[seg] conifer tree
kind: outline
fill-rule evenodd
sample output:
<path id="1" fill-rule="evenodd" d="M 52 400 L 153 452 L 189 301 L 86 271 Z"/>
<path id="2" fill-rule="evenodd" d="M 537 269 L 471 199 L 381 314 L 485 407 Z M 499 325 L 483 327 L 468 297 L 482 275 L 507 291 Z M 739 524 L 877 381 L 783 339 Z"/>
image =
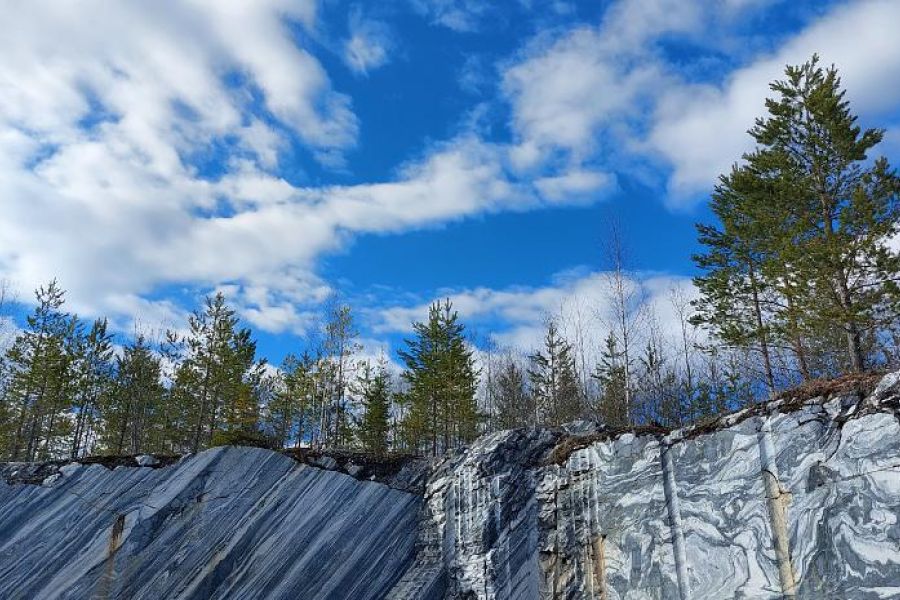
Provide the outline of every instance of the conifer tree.
<path id="1" fill-rule="evenodd" d="M 834 368 L 810 354 L 821 339 L 831 339 L 832 332 L 840 331 L 846 348 L 845 368 L 857 371 L 866 367 L 866 341 L 898 317 L 900 257 L 887 243 L 897 233 L 899 180 L 884 158 L 866 164 L 867 154 L 883 138 L 881 130 L 861 130 L 849 108 L 835 68 L 821 69 L 816 56 L 804 65 L 786 68 L 786 79 L 770 85 L 778 97 L 766 101 L 768 116 L 759 119 L 750 131 L 758 147 L 744 156 L 745 163 L 722 178 L 712 198 L 712 207 L 721 224 L 698 226 L 705 251 L 694 258 L 704 273 L 695 280 L 701 293 L 695 322 L 707 325 L 715 336 L 731 347 L 759 349 L 768 388 L 776 389 L 773 361 L 774 347 L 790 347 L 797 370 L 805 380 L 817 374 L 835 375 Z"/>
<path id="2" fill-rule="evenodd" d="M 107 333 L 108 323 L 105 318 L 96 320 L 86 335 L 76 335 L 72 368 L 74 399 L 74 429 L 70 457 L 75 458 L 87 454 L 92 448 L 99 417 L 99 408 L 104 397 L 109 394 L 113 376 L 113 358 L 112 336 Z"/>
<path id="3" fill-rule="evenodd" d="M 481 418 L 475 399 L 478 374 L 473 354 L 464 337 L 464 329 L 450 301 L 431 304 L 427 322 L 417 322 L 412 325 L 416 336 L 405 341 L 407 349 L 399 351 L 406 368 L 402 376 L 408 386 L 405 400 L 410 407 L 402 425 L 411 449 L 437 454 L 441 451 L 474 439 Z"/>
<path id="4" fill-rule="evenodd" d="M 66 344 L 71 341 L 74 319 L 62 310 L 65 293 L 54 279 L 45 287 L 38 288 L 35 293 L 36 306 L 32 314 L 27 317 L 25 330 L 16 339 L 6 355 L 10 388 L 8 394 L 13 422 L 10 447 L 8 453 L 12 461 L 21 460 L 32 461 L 38 458 L 48 458 L 59 443 L 58 437 L 65 433 L 66 420 L 57 418 L 69 408 L 66 403 L 71 358 Z"/>
<path id="5" fill-rule="evenodd" d="M 357 436 L 366 451 L 374 453 L 383 453 L 388 450 L 390 427 L 391 389 L 391 378 L 386 361 L 382 358 L 374 369 L 369 362 L 365 362 L 360 370 L 357 380 L 357 388 L 359 393 L 362 412 L 357 427 Z"/>
<path id="6" fill-rule="evenodd" d="M 533 397 L 529 392 L 526 372 L 510 357 L 505 360 L 496 378 L 495 400 L 497 411 L 497 426 L 501 429 L 509 429 L 537 424 L 537 417 Z"/>
<path id="7" fill-rule="evenodd" d="M 782 213 L 770 204 L 767 212 L 765 208 L 769 195 L 762 193 L 751 193 L 748 188 L 753 188 L 756 179 L 747 167 L 735 167 L 728 176 L 722 176 L 711 198 L 711 209 L 718 218 L 720 225 L 698 224 L 699 240 L 705 251 L 694 256 L 694 260 L 704 273 L 693 280 L 702 296 L 692 304 L 697 310 L 691 321 L 695 324 L 707 326 L 720 341 L 731 347 L 757 350 L 761 356 L 766 384 L 773 392 L 776 384 L 772 359 L 772 327 L 768 311 L 774 303 L 769 301 L 772 295 L 771 282 L 764 277 L 765 266 L 777 256 L 770 232 L 783 217 Z"/>
<path id="8" fill-rule="evenodd" d="M 622 426 L 630 423 L 629 404 L 626 394 L 627 377 L 623 352 L 619 349 L 616 337 L 611 331 L 605 339 L 605 345 L 598 363 L 592 376 L 599 382 L 600 394 L 596 411 L 600 419 L 606 424 L 616 426 Z"/>
<path id="9" fill-rule="evenodd" d="M 280 372 L 280 385 L 273 394 L 267 408 L 270 429 L 275 442 L 282 446 L 287 446 L 293 439 L 297 448 L 304 442 L 304 436 L 308 434 L 307 426 L 313 415 L 313 402 L 315 395 L 315 359 L 306 351 L 302 356 L 289 355 L 284 359 Z"/>
<path id="10" fill-rule="evenodd" d="M 261 379 L 263 364 L 255 361 L 256 345 L 248 328 L 239 328 L 239 321 L 233 309 L 228 307 L 223 294 L 218 293 L 214 296 L 206 298 L 204 310 L 195 311 L 189 318 L 189 332 L 180 344 L 184 351 L 184 355 L 176 371 L 171 398 L 180 414 L 176 419 L 176 444 L 186 445 L 193 453 L 210 445 L 217 431 L 255 430 L 258 422 L 258 404 L 255 389 Z"/>
<path id="11" fill-rule="evenodd" d="M 249 329 L 243 328 L 234 333 L 225 355 L 223 374 L 221 409 L 221 428 L 226 431 L 255 435 L 259 435 L 260 411 L 260 399 L 266 364 L 265 359 L 256 361 L 256 344 Z"/>
<path id="12" fill-rule="evenodd" d="M 580 387 L 571 346 L 560 334 L 555 321 L 550 319 L 547 324 L 547 331 L 544 341 L 544 348 L 529 356 L 530 365 L 528 375 L 538 412 L 543 423 L 558 426 L 581 416 L 584 411 L 583 395 Z"/>
<path id="13" fill-rule="evenodd" d="M 805 64 L 786 68 L 786 78 L 770 85 L 778 97 L 766 101 L 768 116 L 758 119 L 750 133 L 759 146 L 747 159 L 763 176 L 783 178 L 793 183 L 792 220 L 802 229 L 786 248 L 782 267 L 815 291 L 804 308 L 813 324 L 820 327 L 839 326 L 845 334 L 849 369 L 859 371 L 866 367 L 863 337 L 871 331 L 896 318 L 900 293 L 896 283 L 900 269 L 900 256 L 887 245 L 898 229 L 900 182 L 884 157 L 867 164 L 868 153 L 883 139 L 883 130 L 859 128 L 851 111 L 835 67 L 822 68 L 816 55 Z"/>
<path id="14" fill-rule="evenodd" d="M 165 412 L 164 400 L 168 398 L 161 382 L 161 363 L 144 336 L 139 334 L 132 343 L 128 344 L 116 361 L 114 385 L 102 406 L 105 427 L 103 441 L 106 448 L 115 454 L 163 451 L 167 449 L 164 444 Z"/>

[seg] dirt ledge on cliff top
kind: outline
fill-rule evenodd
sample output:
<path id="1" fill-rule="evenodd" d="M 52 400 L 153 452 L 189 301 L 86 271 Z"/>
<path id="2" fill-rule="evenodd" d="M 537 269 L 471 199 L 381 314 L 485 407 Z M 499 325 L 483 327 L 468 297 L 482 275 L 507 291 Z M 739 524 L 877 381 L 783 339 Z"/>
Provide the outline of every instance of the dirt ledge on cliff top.
<path id="1" fill-rule="evenodd" d="M 343 473 L 361 481 L 375 481 L 402 491 L 419 494 L 423 491 L 430 464 L 426 459 L 406 454 L 389 453 L 379 454 L 345 450 L 318 451 L 306 448 L 294 448 L 278 450 L 265 449 L 278 452 L 300 463 L 316 468 Z M 63 467 L 73 464 L 88 465 L 100 465 L 110 470 L 120 467 L 135 468 L 139 467 L 162 468 L 175 464 L 190 455 L 143 454 L 139 455 L 101 455 L 85 457 L 73 460 L 69 459 L 53 460 L 31 463 L 18 462 L 0 463 L 0 478 L 12 485 L 22 484 L 41 485 L 49 478 L 58 474 Z"/>

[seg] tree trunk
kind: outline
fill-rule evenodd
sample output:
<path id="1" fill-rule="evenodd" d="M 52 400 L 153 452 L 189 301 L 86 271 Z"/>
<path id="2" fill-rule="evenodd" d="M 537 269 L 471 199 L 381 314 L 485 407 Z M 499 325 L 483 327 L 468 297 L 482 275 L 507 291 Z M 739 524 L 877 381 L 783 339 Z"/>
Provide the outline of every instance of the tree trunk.
<path id="1" fill-rule="evenodd" d="M 789 293 L 785 293 L 785 297 L 788 305 L 789 323 L 791 334 L 791 341 L 793 350 L 796 357 L 803 381 L 809 381 L 811 377 L 802 338 L 794 309 L 793 294 Z"/>
<path id="2" fill-rule="evenodd" d="M 766 381 L 770 390 L 774 395 L 775 389 L 775 382 L 771 362 L 766 332 L 762 317 L 756 275 L 751 261 L 748 261 L 749 273 L 751 285 L 754 312 L 756 320 L 761 351 L 763 358 Z"/>
<path id="3" fill-rule="evenodd" d="M 831 263 L 832 275 L 837 288 L 840 307 L 845 314 L 844 326 L 848 349 L 848 353 L 851 371 L 862 372 L 866 366 L 862 348 L 861 336 L 858 324 L 853 315 L 853 303 L 847 283 L 846 274 L 842 265 L 838 262 L 837 264 Z M 829 252 L 833 243 L 834 233 L 834 225 L 832 217 L 832 197 L 824 190 L 819 193 L 822 212 L 826 244 Z"/>
<path id="4" fill-rule="evenodd" d="M 202 432 L 206 415 L 206 410 L 208 401 L 210 372 L 211 367 L 208 360 L 207 360 L 201 392 L 200 411 L 197 420 L 197 424 L 192 445 L 192 453 L 197 453 L 199 449 Z"/>
<path id="5" fill-rule="evenodd" d="M 838 276 L 838 286 L 842 307 L 848 316 L 845 320 L 844 328 L 848 347 L 848 353 L 850 361 L 850 367 L 853 372 L 862 372 L 865 368 L 865 361 L 862 346 L 861 336 L 857 322 L 852 316 L 853 304 L 848 287 L 843 276 Z"/>

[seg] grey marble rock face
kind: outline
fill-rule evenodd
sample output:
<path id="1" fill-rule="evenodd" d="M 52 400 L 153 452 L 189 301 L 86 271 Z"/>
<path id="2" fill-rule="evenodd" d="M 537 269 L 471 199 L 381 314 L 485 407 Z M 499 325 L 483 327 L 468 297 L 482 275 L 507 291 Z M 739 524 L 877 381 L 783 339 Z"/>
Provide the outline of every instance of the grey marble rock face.
<path id="1" fill-rule="evenodd" d="M 535 526 L 538 506 L 535 490 L 534 468 L 559 438 L 561 433 L 545 430 L 516 430 L 484 436 L 436 468 L 426 487 L 416 564 L 389 597 L 396 600 L 445 597 L 456 598 L 484 597 L 525 598 L 537 597 L 540 578 L 537 556 L 538 530 Z"/>
<path id="2" fill-rule="evenodd" d="M 162 469 L 121 467 L 111 470 L 99 465 L 65 467 L 46 485 L 10 485 L 0 480 L 0 598 L 29 600 L 42 598 L 179 599 L 233 598 L 383 598 L 409 564 L 414 551 L 420 497 L 373 482 L 360 482 L 346 475 L 302 465 L 280 454 L 261 449 L 225 447 L 209 450 Z"/>
<path id="3" fill-rule="evenodd" d="M 583 444 L 557 464 L 549 451 L 562 433 L 517 430 L 487 436 L 438 467 L 427 486 L 416 562 L 410 572 L 425 580 L 422 570 L 441 578 L 443 598 L 490 599 L 567 598 L 615 600 L 755 598 L 854 599 L 900 597 L 900 373 L 886 376 L 869 398 L 849 396 L 794 402 L 783 401 L 725 418 L 715 428 L 677 431 L 667 435 L 625 435 Z M 407 586 L 393 598 L 432 598 Z"/>

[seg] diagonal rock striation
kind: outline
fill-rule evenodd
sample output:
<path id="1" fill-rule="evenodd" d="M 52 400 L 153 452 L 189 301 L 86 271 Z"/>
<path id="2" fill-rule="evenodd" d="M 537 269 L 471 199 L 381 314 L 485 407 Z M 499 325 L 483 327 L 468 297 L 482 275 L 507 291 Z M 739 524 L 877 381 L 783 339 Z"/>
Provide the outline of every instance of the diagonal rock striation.
<path id="1" fill-rule="evenodd" d="M 373 482 L 361 482 L 343 474 L 302 465 L 281 454 L 256 448 L 221 447 L 190 456 L 173 466 L 156 469 L 145 467 L 107 469 L 98 465 L 64 467 L 58 477 L 45 486 L 0 484 L 0 597 L 8 599 L 71 598 L 187 599 L 232 598 L 382 598 L 403 572 L 413 554 L 420 497 Z"/>

